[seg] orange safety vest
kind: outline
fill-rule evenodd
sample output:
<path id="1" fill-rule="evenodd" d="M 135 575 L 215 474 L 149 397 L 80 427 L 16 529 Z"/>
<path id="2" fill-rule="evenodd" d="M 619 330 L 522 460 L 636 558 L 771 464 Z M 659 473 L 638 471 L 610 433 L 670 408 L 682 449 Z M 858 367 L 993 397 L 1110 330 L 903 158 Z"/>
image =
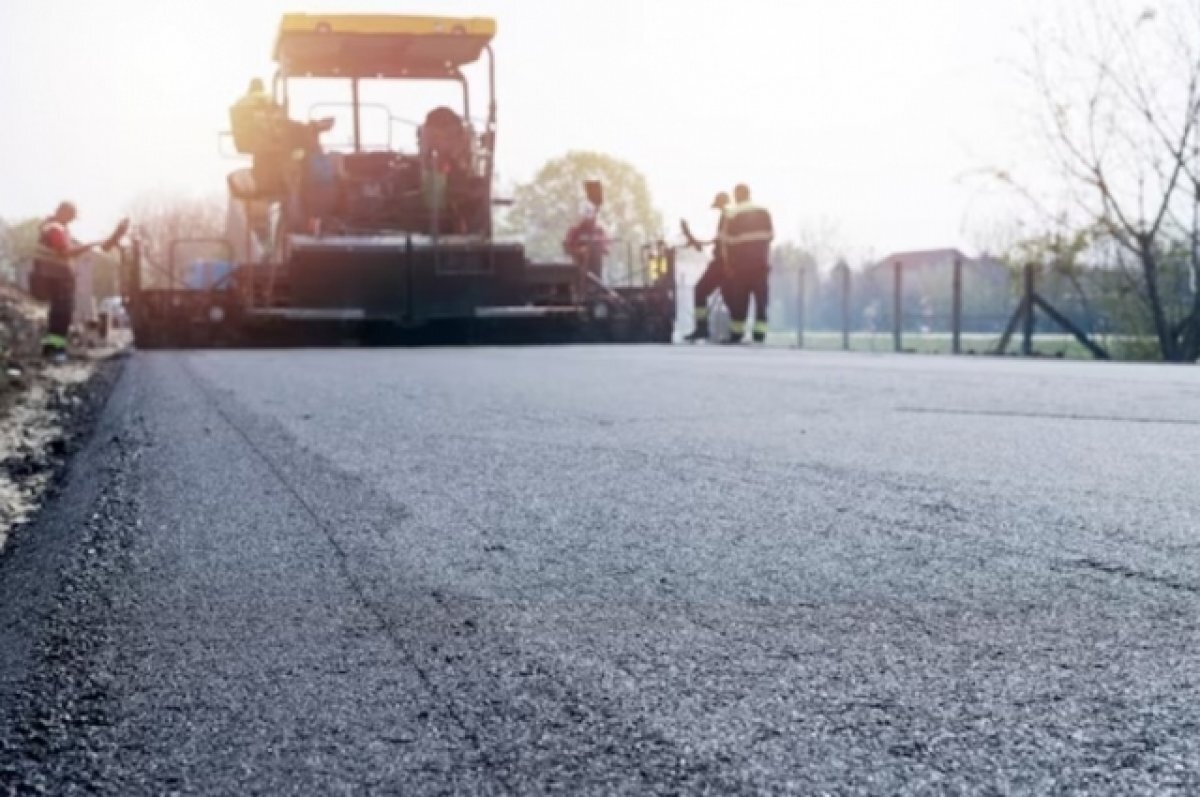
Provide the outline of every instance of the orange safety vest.
<path id="1" fill-rule="evenodd" d="M 67 226 L 51 218 L 44 221 L 40 227 L 35 257 L 35 261 L 60 266 L 70 266 L 70 259 L 68 254 L 71 244 L 71 237 Z"/>

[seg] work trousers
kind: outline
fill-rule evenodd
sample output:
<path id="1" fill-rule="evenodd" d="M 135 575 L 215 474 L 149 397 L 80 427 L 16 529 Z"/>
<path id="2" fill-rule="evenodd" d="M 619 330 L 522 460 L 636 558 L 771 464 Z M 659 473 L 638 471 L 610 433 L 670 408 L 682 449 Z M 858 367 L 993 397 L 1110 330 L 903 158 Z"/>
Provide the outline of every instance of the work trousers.
<path id="1" fill-rule="evenodd" d="M 709 264 L 694 288 L 694 308 L 707 310 L 709 299 L 717 291 L 722 291 L 723 297 L 725 292 L 723 288 L 726 281 L 726 271 L 722 262 L 715 258 Z"/>
<path id="2" fill-rule="evenodd" d="M 43 342 L 52 348 L 65 349 L 74 312 L 76 286 L 74 273 L 70 266 L 61 263 L 41 261 L 36 263 L 31 279 L 31 287 L 35 298 L 49 303 L 47 334 Z"/>
<path id="3" fill-rule="evenodd" d="M 602 251 L 592 251 L 588 250 L 583 254 L 582 262 L 587 271 L 593 275 L 598 280 L 602 281 L 604 276 L 604 257 Z"/>
<path id="4" fill-rule="evenodd" d="M 769 267 L 765 265 L 743 265 L 735 264 L 724 292 L 725 301 L 729 308 L 731 319 L 731 330 L 735 336 L 740 336 L 745 330 L 750 300 L 753 299 L 755 307 L 755 319 L 754 332 L 756 337 L 766 336 L 769 295 Z"/>

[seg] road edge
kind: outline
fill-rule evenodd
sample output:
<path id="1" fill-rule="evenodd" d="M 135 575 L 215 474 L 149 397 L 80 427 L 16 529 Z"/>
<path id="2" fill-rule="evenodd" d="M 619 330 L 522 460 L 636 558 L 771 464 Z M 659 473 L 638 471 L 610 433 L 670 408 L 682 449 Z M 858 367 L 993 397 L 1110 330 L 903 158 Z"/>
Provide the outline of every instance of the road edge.
<path id="1" fill-rule="evenodd" d="M 28 710 L 38 694 L 42 647 L 54 634 L 54 617 L 63 611 L 62 599 L 76 562 L 88 555 L 88 527 L 121 459 L 119 448 L 128 417 L 131 397 L 126 373 L 131 355 L 122 352 L 99 362 L 93 375 L 73 392 L 81 402 L 64 420 L 64 450 L 51 475 L 44 502 L 34 518 L 10 538 L 0 557 L 0 794 L 14 793 L 21 781 L 15 760 L 26 755 Z"/>

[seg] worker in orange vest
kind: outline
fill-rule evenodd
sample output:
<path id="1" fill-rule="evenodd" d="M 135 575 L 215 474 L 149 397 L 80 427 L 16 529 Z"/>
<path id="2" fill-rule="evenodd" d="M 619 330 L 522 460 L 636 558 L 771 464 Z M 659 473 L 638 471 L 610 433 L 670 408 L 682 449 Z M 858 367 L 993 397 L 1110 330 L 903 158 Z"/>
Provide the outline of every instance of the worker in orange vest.
<path id="1" fill-rule="evenodd" d="M 606 232 L 596 219 L 597 212 L 595 206 L 589 204 L 584 210 L 582 219 L 569 230 L 563 243 L 564 250 L 576 264 L 582 267 L 597 280 L 602 280 L 604 259 L 610 249 Z"/>
<path id="2" fill-rule="evenodd" d="M 63 201 L 53 215 L 44 220 L 40 226 L 36 253 L 30 279 L 30 291 L 35 299 L 49 303 L 47 332 L 42 341 L 43 356 L 55 362 L 62 362 L 66 359 L 69 330 L 73 319 L 76 287 L 73 259 L 98 247 L 108 250 L 114 248 L 128 229 L 128 220 L 123 220 L 111 236 L 104 241 L 78 245 L 72 237 L 68 226 L 78 217 L 74 203 Z"/>

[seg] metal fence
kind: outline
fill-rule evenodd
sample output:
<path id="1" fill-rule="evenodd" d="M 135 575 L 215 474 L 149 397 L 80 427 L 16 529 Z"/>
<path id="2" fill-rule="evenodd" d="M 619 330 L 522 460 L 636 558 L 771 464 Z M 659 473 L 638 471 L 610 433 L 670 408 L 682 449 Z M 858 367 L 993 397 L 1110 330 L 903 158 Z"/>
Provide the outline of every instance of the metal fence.
<path id="1" fill-rule="evenodd" d="M 971 354 L 1019 353 L 1051 356 L 1108 358 L 1111 346 L 1136 334 L 1113 316 L 1112 308 L 1129 299 L 1118 297 L 1111 271 L 1066 275 L 1032 265 L 1016 270 L 998 261 L 976 261 L 960 258 L 928 269 L 898 259 L 862 269 L 851 269 L 842 264 L 824 271 L 816 268 L 772 269 L 769 316 L 772 343 L 821 350 Z M 692 293 L 701 265 L 680 269 L 678 284 L 680 329 L 690 328 L 692 321 Z M 717 298 L 710 309 L 715 329 L 724 327 L 724 308 Z"/>

